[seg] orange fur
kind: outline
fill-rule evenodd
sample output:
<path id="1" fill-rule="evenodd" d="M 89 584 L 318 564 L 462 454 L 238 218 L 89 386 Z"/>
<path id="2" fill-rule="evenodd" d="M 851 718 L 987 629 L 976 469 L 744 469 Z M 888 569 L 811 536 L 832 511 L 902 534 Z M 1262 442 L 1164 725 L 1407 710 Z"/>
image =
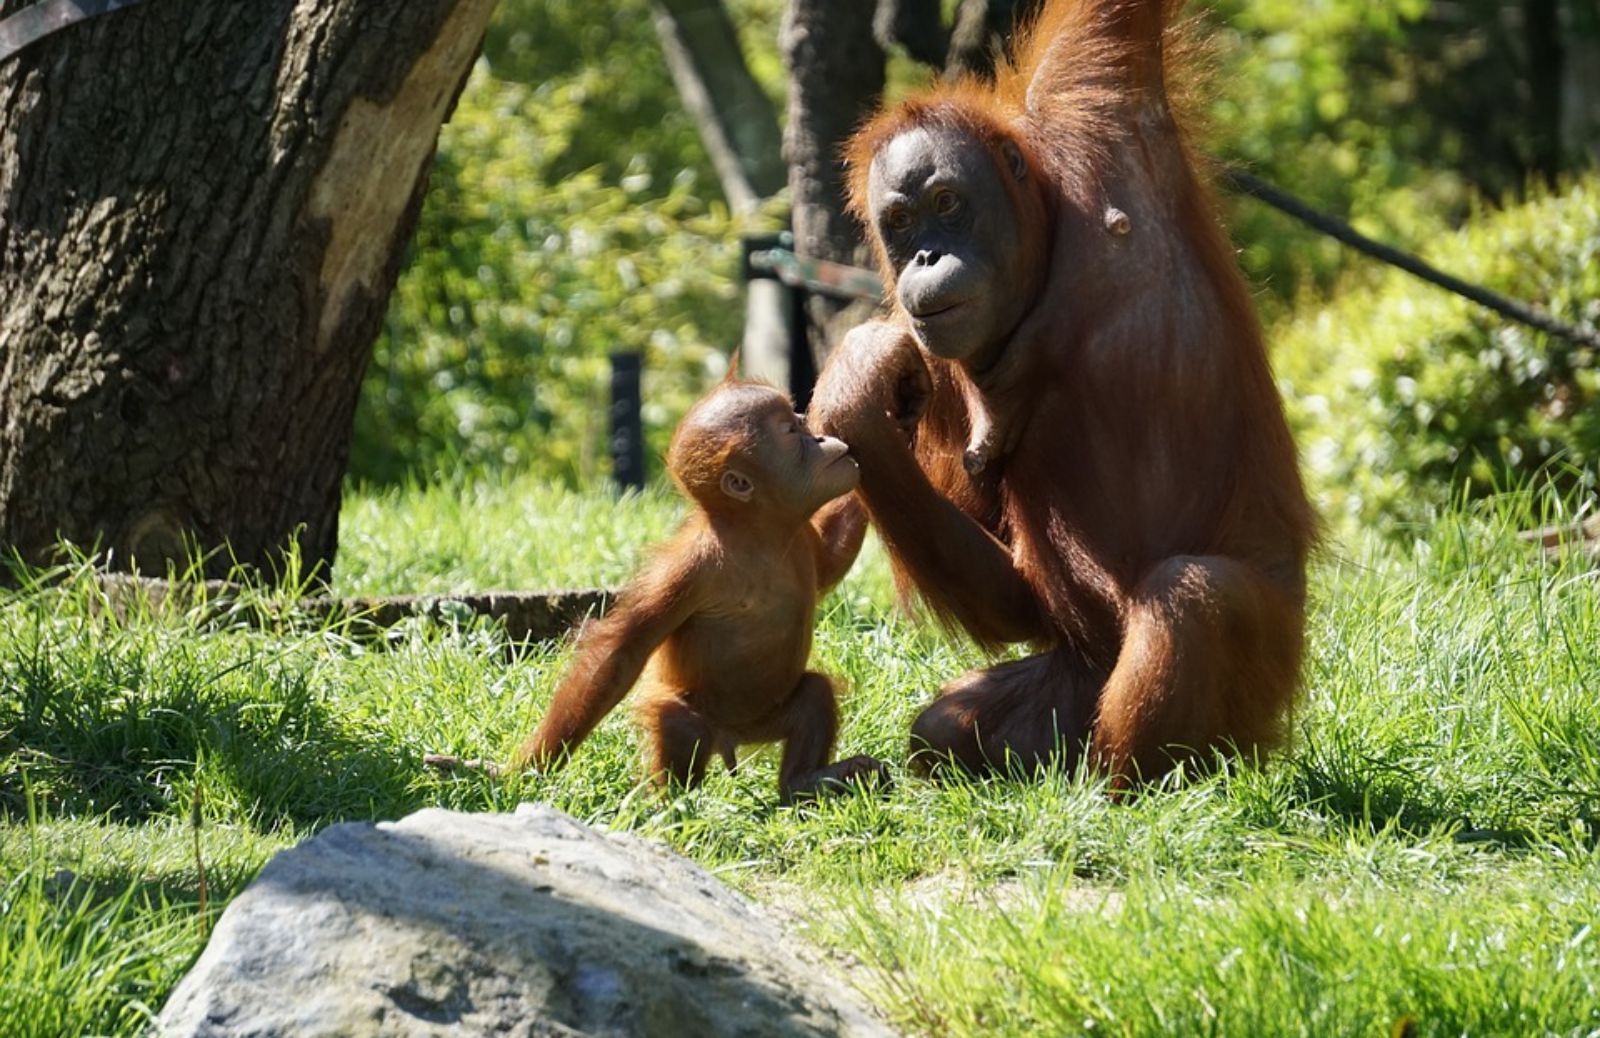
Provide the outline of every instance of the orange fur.
<path id="1" fill-rule="evenodd" d="M 853 210 L 866 222 L 871 162 L 896 136 L 920 127 L 956 128 L 996 161 L 1005 140 L 1023 149 L 1044 219 L 1013 191 L 1011 217 L 1041 250 L 1042 288 L 994 363 L 981 370 L 920 354 L 902 312 L 853 331 L 825 368 L 811 407 L 819 425 L 849 440 L 862 462 L 862 494 L 900 573 L 935 611 L 988 644 L 1026 640 L 1047 650 L 1041 656 L 960 678 L 917 719 L 913 742 L 974 769 L 1004 766 L 1003 756 L 1033 764 L 1083 750 L 1124 782 L 1230 746 L 1246 754 L 1277 743 L 1297 687 L 1304 629 L 1305 564 L 1316 530 L 1251 301 L 1192 141 L 1202 45 L 1173 0 L 1049 0 L 999 68 L 995 82 L 939 84 L 867 122 L 847 148 Z M 974 478 L 959 463 L 972 429 L 971 380 L 1014 441 L 995 470 Z M 934 389 L 912 445 L 885 416 L 908 373 L 924 367 Z"/>
<path id="2" fill-rule="evenodd" d="M 828 764 L 838 726 L 832 684 L 807 668 L 817 598 L 841 578 L 860 549 L 866 519 L 854 496 L 855 470 L 841 443 L 814 438 L 801 427 L 787 398 L 770 387 L 728 378 L 694 408 L 677 429 L 668 456 L 669 470 L 694 507 L 683 525 L 631 581 L 609 614 L 586 629 L 545 717 L 517 753 L 513 766 L 557 767 L 636 686 L 634 715 L 644 732 L 651 776 L 659 783 L 698 784 L 711 757 L 720 756 L 732 767 L 735 746 L 747 742 L 783 742 L 779 786 L 786 799 L 853 781 L 881 782 L 887 774 L 880 763 L 864 756 Z M 739 496 L 725 492 L 723 477 L 736 469 L 740 475 Z"/>

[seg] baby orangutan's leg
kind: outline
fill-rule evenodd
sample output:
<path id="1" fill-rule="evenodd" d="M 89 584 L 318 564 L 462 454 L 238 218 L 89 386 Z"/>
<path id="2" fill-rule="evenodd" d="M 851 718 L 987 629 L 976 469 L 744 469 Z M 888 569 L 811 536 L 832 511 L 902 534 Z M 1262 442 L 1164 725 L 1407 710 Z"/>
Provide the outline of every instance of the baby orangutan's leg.
<path id="1" fill-rule="evenodd" d="M 872 756 L 858 755 L 828 765 L 838 726 L 836 703 L 831 681 L 823 675 L 809 671 L 803 676 L 776 719 L 771 737 L 782 739 L 784 744 L 779 775 L 780 794 L 784 803 L 846 790 L 853 784 L 872 788 L 888 788 L 891 782 L 887 767 Z"/>
<path id="2" fill-rule="evenodd" d="M 701 714 L 680 698 L 666 694 L 651 696 L 641 701 L 636 708 L 635 716 L 643 730 L 649 775 L 658 786 L 696 787 L 703 781 L 709 760 L 719 752 L 726 761 L 730 744 L 719 736 L 713 725 Z"/>

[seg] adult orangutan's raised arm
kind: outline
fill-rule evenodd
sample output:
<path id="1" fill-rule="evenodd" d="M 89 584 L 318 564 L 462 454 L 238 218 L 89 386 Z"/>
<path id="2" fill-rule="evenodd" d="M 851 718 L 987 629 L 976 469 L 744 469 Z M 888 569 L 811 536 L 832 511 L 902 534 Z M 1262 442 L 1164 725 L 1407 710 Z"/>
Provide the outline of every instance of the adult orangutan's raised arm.
<path id="1" fill-rule="evenodd" d="M 885 322 L 869 322 L 852 330 L 830 360 L 815 389 L 808 417 L 814 429 L 844 439 L 861 468 L 861 494 L 883 540 L 935 613 L 955 621 L 981 644 L 993 645 L 1041 639 L 1048 633 L 1035 594 L 1014 566 L 1009 549 L 938 490 L 921 469 L 908 444 L 908 432 L 922 415 L 932 389 L 927 368 L 914 341 L 903 329 Z"/>

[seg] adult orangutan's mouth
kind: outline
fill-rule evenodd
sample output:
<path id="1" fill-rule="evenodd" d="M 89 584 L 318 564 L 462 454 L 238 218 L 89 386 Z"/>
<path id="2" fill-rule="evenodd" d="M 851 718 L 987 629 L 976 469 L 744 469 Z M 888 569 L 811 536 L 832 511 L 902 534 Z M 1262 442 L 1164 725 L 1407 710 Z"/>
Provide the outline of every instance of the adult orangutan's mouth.
<path id="1" fill-rule="evenodd" d="M 966 305 L 966 300 L 961 300 L 934 308 L 910 313 L 914 320 L 921 321 L 927 321 L 933 318 L 948 314 Z"/>

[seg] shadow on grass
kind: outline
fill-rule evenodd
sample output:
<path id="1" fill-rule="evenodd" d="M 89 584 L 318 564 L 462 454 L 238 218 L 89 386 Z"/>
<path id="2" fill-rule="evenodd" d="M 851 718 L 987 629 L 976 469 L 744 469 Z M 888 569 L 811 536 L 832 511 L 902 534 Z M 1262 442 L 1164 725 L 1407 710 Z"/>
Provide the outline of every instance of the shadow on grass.
<path id="1" fill-rule="evenodd" d="M 198 873 L 190 863 L 154 872 L 147 866 L 98 863 L 82 875 L 66 868 L 56 869 L 42 877 L 41 893 L 55 904 L 105 905 L 125 900 L 136 911 L 152 913 L 168 910 L 198 913 L 201 900 Z M 212 920 L 257 877 L 264 862 L 220 863 L 207 859 L 206 864 L 206 900 Z"/>
<path id="2" fill-rule="evenodd" d="M 186 812 L 195 780 L 205 784 L 207 797 L 229 801 L 253 823 L 267 827 L 283 822 L 302 824 L 403 813 L 422 802 L 408 791 L 410 772 L 381 741 L 357 737 L 320 702 L 307 675 L 244 651 L 220 669 L 181 648 L 118 644 L 115 633 L 103 644 L 0 654 L 0 818 L 23 818 L 30 795 L 47 813 L 97 817 L 134 825 L 157 815 Z M 248 676 L 226 680 L 234 672 L 248 669 Z"/>
<path id="3" fill-rule="evenodd" d="M 1521 797 L 1502 789 L 1448 787 L 1438 781 L 1436 762 L 1381 756 L 1347 747 L 1314 747 L 1301 749 L 1282 765 L 1293 769 L 1289 784 L 1291 800 L 1323 816 L 1368 833 L 1391 832 L 1413 839 L 1449 834 L 1457 843 L 1512 850 L 1526 849 L 1554 840 L 1572 840 L 1591 849 L 1600 845 L 1600 825 L 1593 805 L 1578 791 L 1547 790 L 1542 796 L 1526 790 Z"/>
<path id="4" fill-rule="evenodd" d="M 1342 759 L 1324 756 L 1306 756 L 1298 759 L 1291 785 L 1294 800 L 1326 816 L 1372 831 L 1395 830 L 1412 835 L 1423 835 L 1462 820 L 1461 808 L 1402 763 L 1368 759 Z"/>

